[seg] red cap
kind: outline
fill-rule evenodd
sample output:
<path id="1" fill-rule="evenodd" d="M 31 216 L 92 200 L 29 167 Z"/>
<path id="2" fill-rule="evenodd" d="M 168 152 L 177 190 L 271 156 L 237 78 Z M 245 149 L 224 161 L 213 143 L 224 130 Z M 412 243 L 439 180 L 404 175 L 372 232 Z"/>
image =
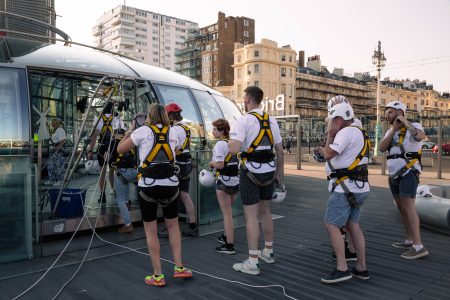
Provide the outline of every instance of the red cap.
<path id="1" fill-rule="evenodd" d="M 176 112 L 181 112 L 182 110 L 180 106 L 178 104 L 174 103 L 171 103 L 167 105 L 166 108 L 167 113 Z"/>

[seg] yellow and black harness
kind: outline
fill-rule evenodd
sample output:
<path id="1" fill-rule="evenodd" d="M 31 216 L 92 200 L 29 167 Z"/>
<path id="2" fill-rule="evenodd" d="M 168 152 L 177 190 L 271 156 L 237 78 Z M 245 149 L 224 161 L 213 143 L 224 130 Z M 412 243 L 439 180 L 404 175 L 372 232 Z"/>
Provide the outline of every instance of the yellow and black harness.
<path id="1" fill-rule="evenodd" d="M 224 160 L 224 167 L 221 169 L 216 169 L 216 173 L 217 177 L 221 175 L 231 177 L 238 176 L 239 171 L 238 167 L 239 163 L 237 155 L 233 155 L 230 153 L 228 153 Z M 227 141 L 229 140 L 225 139 L 221 141 L 229 142 Z"/>
<path id="2" fill-rule="evenodd" d="M 151 150 L 144 161 L 141 167 L 138 168 L 138 179 L 143 178 L 149 178 L 154 180 L 161 179 L 168 179 L 177 174 L 173 153 L 169 143 L 169 134 L 170 126 L 164 126 L 160 128 L 152 124 L 146 125 L 152 130 L 154 137 L 154 142 Z M 162 197 L 157 198 L 149 196 L 141 190 L 139 193 L 142 198 L 147 201 L 157 203 L 164 207 L 169 204 L 178 197 L 178 192 L 174 195 L 168 198 Z"/>
<path id="3" fill-rule="evenodd" d="M 398 143 L 391 143 L 389 150 L 395 146 L 399 146 L 401 153 L 389 155 L 388 154 L 387 159 L 395 159 L 400 158 L 405 159 L 406 165 L 398 171 L 389 176 L 394 179 L 401 178 L 410 168 L 416 176 L 419 171 L 413 166 L 417 162 L 421 163 L 421 155 L 422 151 L 420 150 L 417 152 L 406 152 L 406 151 L 403 145 L 404 139 L 406 135 L 407 129 L 404 125 L 400 130 Z"/>
<path id="4" fill-rule="evenodd" d="M 111 137 L 113 133 L 112 122 L 113 118 L 113 114 L 108 117 L 102 114 L 101 117 L 103 121 L 103 125 L 100 131 L 100 140 L 103 144 L 105 141 L 103 140 L 108 139 L 108 141 Z"/>
<path id="5" fill-rule="evenodd" d="M 369 137 L 366 131 L 359 127 L 351 124 L 351 127 L 355 127 L 359 129 L 363 135 L 364 139 L 364 144 L 362 149 L 349 167 L 340 169 L 335 169 L 331 164 L 330 160 L 327 160 L 327 164 L 331 171 L 327 179 L 329 180 L 336 177 L 336 181 L 332 184 L 332 193 L 337 186 L 337 184 L 341 186 L 349 202 L 352 207 L 358 207 L 356 199 L 353 193 L 347 187 L 344 182 L 347 179 L 353 180 L 357 181 L 368 182 L 368 171 L 367 164 L 358 165 L 364 157 L 369 158 L 369 155 L 371 146 Z"/>
<path id="6" fill-rule="evenodd" d="M 191 161 L 191 155 L 189 151 L 190 150 L 191 136 L 191 132 L 190 128 L 186 125 L 179 123 L 178 123 L 174 126 L 179 126 L 184 129 L 186 136 L 186 137 L 181 147 L 177 150 L 176 155 L 176 161 L 181 162 L 187 162 Z"/>
<path id="7" fill-rule="evenodd" d="M 262 116 L 256 112 L 251 112 L 248 114 L 255 116 L 259 122 L 260 128 L 259 132 L 257 136 L 252 142 L 247 151 L 241 152 L 237 157 L 242 161 L 241 166 L 243 171 L 256 185 L 261 186 L 266 186 L 272 183 L 275 177 L 265 181 L 261 181 L 257 178 L 246 168 L 245 164 L 247 161 L 251 163 L 268 163 L 273 162 L 275 157 L 273 151 L 274 141 L 272 131 L 270 126 L 270 122 L 269 115 L 264 112 Z M 258 150 L 256 149 L 260 146 L 270 146 L 270 149 Z"/>

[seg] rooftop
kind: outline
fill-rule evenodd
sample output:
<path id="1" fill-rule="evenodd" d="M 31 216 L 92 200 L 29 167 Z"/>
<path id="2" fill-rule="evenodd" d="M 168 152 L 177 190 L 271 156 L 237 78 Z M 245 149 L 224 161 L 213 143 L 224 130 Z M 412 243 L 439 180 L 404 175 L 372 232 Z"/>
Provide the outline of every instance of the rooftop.
<path id="1" fill-rule="evenodd" d="M 108 230 L 99 232 L 100 238 L 140 251 L 134 252 L 95 238 L 87 260 L 75 278 L 62 292 L 60 299 L 286 299 L 280 287 L 258 288 L 246 285 L 266 286 L 278 284 L 284 286 L 287 294 L 296 299 L 447 299 L 450 292 L 450 236 L 422 228 L 422 239 L 432 254 L 426 258 L 410 261 L 400 259 L 401 250 L 392 248 L 391 243 L 402 239 L 403 233 L 400 217 L 387 188 L 373 186 L 369 197 L 362 209 L 361 225 L 366 237 L 368 266 L 372 277 L 368 282 L 356 278 L 340 284 L 328 285 L 320 283 L 320 277 L 329 273 L 336 264 L 331 258 L 331 248 L 329 239 L 322 222 L 328 194 L 326 190 L 327 182 L 323 179 L 294 175 L 286 175 L 288 197 L 283 203 L 273 205 L 273 214 L 279 217 L 274 220 L 276 263 L 270 266 L 261 262 L 261 273 L 258 277 L 234 272 L 231 265 L 246 258 L 247 254 L 245 227 L 235 229 L 236 256 L 217 254 L 214 250 L 218 233 L 183 239 L 183 255 L 185 264 L 196 272 L 191 280 L 174 279 L 166 276 L 167 287 L 163 288 L 148 286 L 144 283 L 144 278 L 151 270 L 142 227 L 138 227 L 134 234 L 124 236 Z M 36 281 L 54 260 L 67 241 L 51 241 L 43 244 L 44 257 L 28 261 L 4 264 L 0 267 L 0 299 L 9 299 L 19 294 Z M 75 271 L 84 254 L 90 238 L 90 234 L 83 234 L 74 240 L 58 265 L 48 273 L 38 285 L 25 295 L 22 299 L 48 299 L 54 296 Z M 161 239 L 161 257 L 171 259 L 170 248 L 166 239 Z M 167 276 L 174 266 L 164 260 L 163 269 Z"/>

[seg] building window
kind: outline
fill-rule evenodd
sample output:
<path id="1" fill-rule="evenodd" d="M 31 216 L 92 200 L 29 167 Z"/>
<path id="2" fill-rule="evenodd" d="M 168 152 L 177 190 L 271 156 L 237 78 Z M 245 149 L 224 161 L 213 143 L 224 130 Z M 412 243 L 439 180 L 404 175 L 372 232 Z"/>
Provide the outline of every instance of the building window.
<path id="1" fill-rule="evenodd" d="M 254 57 L 259 57 L 259 51 L 254 51 Z"/>
<path id="2" fill-rule="evenodd" d="M 255 64 L 254 67 L 254 73 L 259 73 L 260 69 L 259 71 L 259 64 Z"/>
<path id="3" fill-rule="evenodd" d="M 249 37 L 249 32 L 245 30 L 244 31 L 243 33 L 244 37 Z"/>
<path id="4" fill-rule="evenodd" d="M 254 86 L 259 87 L 259 81 L 254 81 Z"/>
<path id="5" fill-rule="evenodd" d="M 289 77 L 293 78 L 292 77 L 293 73 L 291 68 L 288 69 L 289 73 Z"/>
<path id="6" fill-rule="evenodd" d="M 237 62 L 241 62 L 241 55 L 238 55 L 237 60 Z"/>
<path id="7" fill-rule="evenodd" d="M 286 61 L 286 56 L 284 55 L 281 56 L 281 61 Z"/>
<path id="8" fill-rule="evenodd" d="M 292 62 L 292 56 L 289 56 L 289 62 Z"/>
<path id="9" fill-rule="evenodd" d="M 281 69 L 281 75 L 282 77 L 286 77 L 286 69 L 287 68 L 283 67 Z"/>
<path id="10" fill-rule="evenodd" d="M 237 77 L 240 78 L 241 78 L 242 74 L 242 69 L 240 68 L 238 69 L 237 70 Z"/>
<path id="11" fill-rule="evenodd" d="M 249 21 L 245 19 L 243 21 L 244 26 L 249 26 Z"/>

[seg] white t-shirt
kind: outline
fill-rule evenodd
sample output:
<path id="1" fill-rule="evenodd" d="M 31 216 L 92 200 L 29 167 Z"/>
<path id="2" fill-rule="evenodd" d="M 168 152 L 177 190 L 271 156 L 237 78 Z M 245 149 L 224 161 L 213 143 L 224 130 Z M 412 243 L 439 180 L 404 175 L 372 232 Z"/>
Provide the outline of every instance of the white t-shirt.
<path id="1" fill-rule="evenodd" d="M 333 143 L 328 146 L 339 154 L 329 161 L 335 169 L 341 169 L 349 167 L 353 163 L 360 152 L 363 148 L 364 144 L 364 138 L 360 129 L 352 126 L 349 126 L 342 129 L 337 133 Z M 344 183 L 352 193 L 361 193 L 370 191 L 370 187 L 368 182 L 357 181 L 346 179 Z M 363 157 L 358 165 L 368 164 L 368 157 Z M 340 185 L 337 185 L 334 192 L 345 193 Z M 334 178 L 329 181 L 329 191 L 331 192 L 333 183 L 338 179 Z M 326 172 L 328 176 L 331 171 L 326 162 Z"/>
<path id="2" fill-rule="evenodd" d="M 60 143 L 61 141 L 67 139 L 66 134 L 63 128 L 62 127 L 58 127 L 51 137 L 53 143 L 56 144 Z"/>
<path id="3" fill-rule="evenodd" d="M 417 142 L 411 134 L 409 130 L 407 130 L 402 144 L 406 152 L 418 152 L 422 147 L 423 141 Z M 388 159 L 387 162 L 388 169 L 390 174 L 394 174 L 406 165 L 406 161 L 402 158 L 398 158 L 396 159 Z M 389 151 L 389 155 L 402 153 L 399 146 L 392 146 Z M 399 142 L 399 137 L 400 129 L 394 135 L 391 144 L 395 144 Z M 419 130 L 423 131 L 423 127 L 418 123 L 411 123 L 412 126 Z M 413 166 L 421 173 L 421 167 L 418 161 Z M 385 137 L 394 129 L 390 128 L 386 133 Z M 408 170 L 405 174 L 409 172 Z"/>
<path id="4" fill-rule="evenodd" d="M 216 144 L 213 149 L 213 158 L 212 158 L 214 162 L 224 162 L 225 159 L 229 152 L 228 142 L 223 140 L 219 140 Z M 218 179 L 219 179 L 227 186 L 235 186 L 239 184 L 239 176 L 228 176 L 220 175 Z M 238 162 L 235 163 L 238 164 Z"/>
<path id="5" fill-rule="evenodd" d="M 125 123 L 121 120 L 119 116 L 116 116 L 112 119 L 111 124 L 113 131 L 119 129 L 126 129 Z M 104 123 L 103 118 L 100 117 L 100 119 L 96 127 L 97 131 L 100 133 Z M 104 116 L 107 118 L 108 118 L 112 115 L 110 114 L 105 114 Z M 97 121 L 98 117 L 97 116 L 94 120 L 94 125 Z"/>
<path id="6" fill-rule="evenodd" d="M 236 123 L 234 129 L 230 133 L 230 138 L 242 142 L 242 150 L 247 151 L 251 144 L 258 135 L 260 130 L 260 123 L 258 119 L 254 116 L 250 114 L 246 114 L 239 118 Z M 275 171 L 275 162 L 265 163 L 251 163 L 247 161 L 246 166 L 249 171 L 253 173 L 265 173 Z M 279 127 L 276 121 L 276 119 L 270 116 L 269 118 L 270 122 L 270 125 L 274 141 L 274 145 L 282 142 Z M 270 149 L 270 146 L 258 146 L 256 150 Z M 256 112 L 262 116 L 263 114 L 262 109 L 255 109 L 250 112 Z"/>
<path id="7" fill-rule="evenodd" d="M 142 126 L 131 133 L 131 138 L 133 142 L 138 148 L 140 164 L 139 166 L 142 166 L 143 162 L 152 149 L 154 141 L 154 135 L 152 130 L 147 126 Z M 148 179 L 141 178 L 138 183 L 138 186 L 142 187 L 157 186 L 155 185 L 164 186 L 178 186 L 178 177 L 175 175 L 168 179 L 159 179 L 155 180 L 146 178 Z M 174 157 L 175 155 L 175 148 L 177 145 L 177 139 L 173 130 L 169 129 L 169 143 L 172 150 Z M 157 125 L 158 128 L 162 128 L 162 125 L 158 124 Z"/>

